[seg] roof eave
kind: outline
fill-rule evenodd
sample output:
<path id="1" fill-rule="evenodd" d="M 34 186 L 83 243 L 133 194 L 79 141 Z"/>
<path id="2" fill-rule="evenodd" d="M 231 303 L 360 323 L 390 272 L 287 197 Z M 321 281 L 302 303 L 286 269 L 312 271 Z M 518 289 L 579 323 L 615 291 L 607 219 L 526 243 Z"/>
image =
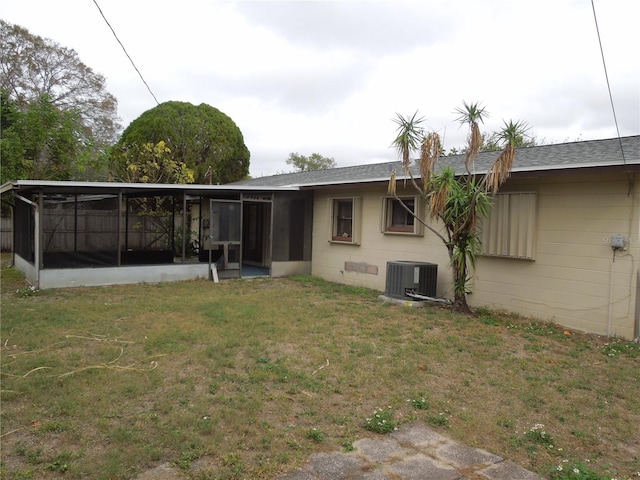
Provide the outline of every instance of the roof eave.
<path id="1" fill-rule="evenodd" d="M 15 185 L 15 183 L 14 181 L 10 181 L 5 183 L 0 186 L 0 194 L 3 194 L 10 191 L 14 189 Z"/>
<path id="2" fill-rule="evenodd" d="M 527 173 L 566 170 L 575 170 L 593 168 L 620 167 L 631 166 L 636 167 L 640 165 L 640 160 L 627 161 L 625 162 L 618 162 L 620 161 L 606 163 L 598 162 L 586 164 L 570 164 L 545 166 L 544 168 L 537 166 L 513 168 L 511 173 Z M 376 177 L 338 181 L 313 182 L 307 183 L 290 184 L 289 187 L 306 188 L 349 185 L 367 183 L 376 183 L 389 181 L 390 175 L 383 177 Z M 397 175 L 395 180 L 410 180 L 412 177 L 405 175 Z M 476 175 L 483 175 L 487 173 L 487 170 L 479 170 L 472 173 Z M 464 175 L 460 171 L 457 176 Z M 414 179 L 419 179 L 419 176 L 415 176 Z"/>
<path id="3" fill-rule="evenodd" d="M 36 188 L 59 187 L 90 189 L 96 189 L 109 190 L 113 189 L 134 190 L 145 190 L 186 191 L 195 190 L 208 192 L 223 191 L 229 192 L 252 191 L 297 191 L 301 188 L 297 186 L 279 186 L 275 187 L 265 186 L 256 186 L 189 184 L 161 184 L 139 183 L 95 182 L 58 181 L 44 180 L 18 180 L 7 182 L 0 187 L 2 193 L 23 188 Z"/>

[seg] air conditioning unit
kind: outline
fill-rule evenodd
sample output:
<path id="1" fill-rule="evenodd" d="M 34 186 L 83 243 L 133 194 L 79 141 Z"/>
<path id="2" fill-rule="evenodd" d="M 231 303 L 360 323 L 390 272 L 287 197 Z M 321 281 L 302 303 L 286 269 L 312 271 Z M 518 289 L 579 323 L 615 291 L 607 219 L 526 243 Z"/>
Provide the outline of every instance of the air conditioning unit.
<path id="1" fill-rule="evenodd" d="M 407 300 L 416 300 L 416 298 L 410 296 L 409 293 L 435 298 L 437 285 L 437 264 L 424 262 L 408 261 L 391 261 L 387 263 L 387 270 L 385 294 L 388 297 Z"/>

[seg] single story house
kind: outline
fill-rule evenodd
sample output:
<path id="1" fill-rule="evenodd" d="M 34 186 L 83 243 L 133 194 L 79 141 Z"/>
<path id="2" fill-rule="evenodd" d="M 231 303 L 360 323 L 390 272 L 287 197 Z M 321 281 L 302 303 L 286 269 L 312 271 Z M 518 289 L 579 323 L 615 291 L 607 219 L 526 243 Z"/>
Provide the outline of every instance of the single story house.
<path id="1" fill-rule="evenodd" d="M 640 336 L 639 264 L 640 252 L 640 135 L 621 138 L 547 145 L 517 149 L 512 174 L 493 200 L 492 212 L 482 229 L 483 252 L 477 263 L 468 300 L 471 306 L 503 310 L 558 323 L 577 330 L 634 339 Z M 433 286 L 414 275 L 432 276 L 430 264 L 437 265 L 436 297 L 453 298 L 452 277 L 446 248 L 439 238 L 409 216 L 387 192 L 388 181 L 393 170 L 399 176 L 397 195 L 421 215 L 423 206 L 410 182 L 402 183 L 403 173 L 400 161 L 264 177 L 238 182 L 236 186 L 295 187 L 314 192 L 311 273 L 326 280 L 371 288 L 393 294 L 397 282 L 433 291 Z M 474 161 L 477 174 L 485 173 L 497 156 L 497 152 L 484 152 Z M 451 165 L 458 172 L 464 172 L 464 157 L 459 155 L 440 158 L 440 166 Z"/>
<path id="2" fill-rule="evenodd" d="M 404 176 L 400 161 L 262 177 L 224 185 L 162 185 L 77 182 L 15 181 L 2 186 L 2 193 L 14 192 L 14 263 L 38 288 L 179 280 L 198 277 L 229 276 L 312 274 L 330 281 L 372 288 L 396 298 L 410 300 L 423 297 L 452 298 L 451 272 L 446 247 L 432 231 L 415 221 L 386 190 L 392 171 L 398 176 L 397 194 L 418 216 L 424 213 L 423 203 Z M 637 190 L 640 167 L 640 135 L 620 138 L 518 148 L 512 174 L 493 199 L 491 215 L 482 225 L 483 252 L 477 263 L 468 299 L 471 306 L 503 310 L 558 323 L 572 329 L 631 339 L 640 338 L 639 270 L 635 260 L 640 257 L 640 196 Z M 482 175 L 497 156 L 496 152 L 479 153 L 473 168 Z M 457 155 L 440 158 L 440 164 L 464 171 L 464 157 Z M 437 222 L 429 225 L 439 231 Z"/>

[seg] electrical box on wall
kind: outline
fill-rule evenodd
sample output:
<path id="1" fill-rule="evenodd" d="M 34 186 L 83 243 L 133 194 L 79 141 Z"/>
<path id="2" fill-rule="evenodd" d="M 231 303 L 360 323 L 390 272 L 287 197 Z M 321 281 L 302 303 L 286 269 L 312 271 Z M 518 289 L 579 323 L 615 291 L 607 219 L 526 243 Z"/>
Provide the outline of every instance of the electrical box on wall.
<path id="1" fill-rule="evenodd" d="M 616 249 L 623 249 L 625 248 L 626 240 L 623 234 L 615 234 L 611 236 L 610 240 L 610 244 L 611 248 Z"/>

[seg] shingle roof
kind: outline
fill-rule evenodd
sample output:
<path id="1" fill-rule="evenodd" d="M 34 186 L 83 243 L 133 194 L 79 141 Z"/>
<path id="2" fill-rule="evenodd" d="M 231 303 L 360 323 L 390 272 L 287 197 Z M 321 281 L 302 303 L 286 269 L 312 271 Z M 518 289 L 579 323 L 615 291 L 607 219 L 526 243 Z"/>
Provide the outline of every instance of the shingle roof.
<path id="1" fill-rule="evenodd" d="M 637 168 L 640 164 L 640 135 L 612 139 L 584 141 L 522 148 L 517 149 L 512 173 L 595 167 L 633 165 Z M 401 161 L 355 166 L 334 168 L 326 170 L 309 171 L 255 178 L 236 182 L 229 185 L 238 185 L 272 187 L 293 186 L 315 186 L 375 182 L 388 180 L 391 172 L 395 170 L 399 178 L 403 178 Z M 475 171 L 480 174 L 485 173 L 497 156 L 498 152 L 481 152 L 475 160 Z M 464 173 L 464 155 L 452 155 L 440 158 L 438 167 L 451 166 L 458 173 Z M 416 168 L 413 176 L 420 176 Z"/>

